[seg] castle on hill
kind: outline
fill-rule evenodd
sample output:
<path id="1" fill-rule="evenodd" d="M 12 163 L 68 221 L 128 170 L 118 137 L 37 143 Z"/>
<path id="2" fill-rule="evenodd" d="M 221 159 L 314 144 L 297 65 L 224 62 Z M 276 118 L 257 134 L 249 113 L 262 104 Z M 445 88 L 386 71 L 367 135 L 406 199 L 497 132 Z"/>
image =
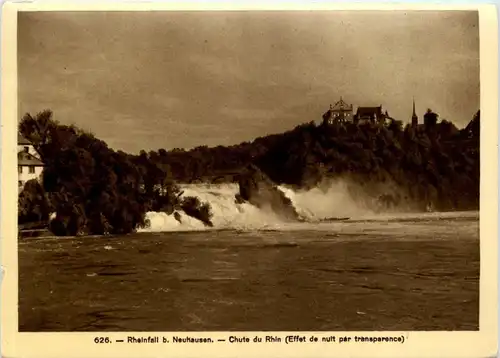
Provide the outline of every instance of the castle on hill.
<path id="1" fill-rule="evenodd" d="M 328 125 L 332 124 L 353 123 L 358 124 L 371 123 L 386 124 L 394 119 L 388 114 L 387 110 L 382 110 L 382 105 L 374 107 L 358 107 L 355 113 L 353 110 L 353 105 L 345 102 L 341 97 L 339 101 L 330 106 L 329 110 L 323 114 L 323 123 Z M 415 101 L 413 100 L 412 126 L 418 126 L 418 117 L 415 111 Z"/>

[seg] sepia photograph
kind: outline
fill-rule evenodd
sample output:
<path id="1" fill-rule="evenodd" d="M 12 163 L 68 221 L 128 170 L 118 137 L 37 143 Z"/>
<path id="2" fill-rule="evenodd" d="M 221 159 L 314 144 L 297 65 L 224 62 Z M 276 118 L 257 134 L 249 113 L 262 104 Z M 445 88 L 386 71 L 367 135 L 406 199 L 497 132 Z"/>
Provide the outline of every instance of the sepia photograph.
<path id="1" fill-rule="evenodd" d="M 480 183 L 480 96 L 479 11 L 169 11 L 147 12 L 80 11 L 36 12 L 18 13 L 17 52 L 18 80 L 18 332 L 171 331 L 478 331 L 480 266 L 479 213 Z"/>
<path id="2" fill-rule="evenodd" d="M 2 8 L 1 200 L 2 288 L 2 355 L 11 357 L 102 356 L 307 356 L 400 357 L 441 353 L 442 357 L 490 356 L 498 353 L 498 262 L 498 30 L 496 16 L 485 7 L 403 6 L 234 6 L 72 5 L 8 4 Z"/>

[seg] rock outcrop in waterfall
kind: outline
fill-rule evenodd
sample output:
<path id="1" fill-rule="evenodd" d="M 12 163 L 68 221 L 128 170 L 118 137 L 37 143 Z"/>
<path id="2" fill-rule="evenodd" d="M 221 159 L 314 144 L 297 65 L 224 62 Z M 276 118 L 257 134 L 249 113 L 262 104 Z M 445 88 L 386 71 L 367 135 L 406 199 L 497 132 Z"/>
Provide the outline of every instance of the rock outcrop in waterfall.
<path id="1" fill-rule="evenodd" d="M 291 221 L 302 220 L 294 207 L 292 202 L 285 195 L 259 168 L 254 165 L 250 164 L 240 175 L 238 179 L 239 193 L 235 195 L 237 203 L 247 202 L 259 208 L 264 210 L 268 209 L 273 211 L 277 215 L 284 220 Z"/>

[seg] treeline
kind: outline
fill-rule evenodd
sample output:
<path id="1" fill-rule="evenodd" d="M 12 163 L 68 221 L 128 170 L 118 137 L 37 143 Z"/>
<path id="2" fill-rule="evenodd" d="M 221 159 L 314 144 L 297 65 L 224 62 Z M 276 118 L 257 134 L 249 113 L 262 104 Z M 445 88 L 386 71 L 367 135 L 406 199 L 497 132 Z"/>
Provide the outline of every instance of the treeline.
<path id="1" fill-rule="evenodd" d="M 479 204 L 479 133 L 480 111 L 476 113 L 469 124 L 460 130 L 451 122 L 444 120 L 440 121 L 437 114 L 429 110 L 424 116 L 424 123 L 414 127 L 409 124 L 403 127 L 401 121 L 393 120 L 384 125 L 370 123 L 359 125 L 353 123 L 330 125 L 310 123 L 301 125 L 288 132 L 259 138 L 253 141 L 227 147 L 220 146 L 214 148 L 198 147 L 188 151 L 177 149 L 168 152 L 162 149 L 148 154 L 153 162 L 170 166 L 173 179 L 179 182 L 209 181 L 214 182 L 236 181 L 241 168 L 254 163 L 277 184 L 286 184 L 301 188 L 313 187 L 330 178 L 346 178 L 358 188 L 363 188 L 365 195 L 375 195 L 388 204 L 397 205 L 402 202 L 411 203 L 414 209 L 424 209 L 429 206 L 437 210 L 460 210 L 477 209 Z"/>
<path id="2" fill-rule="evenodd" d="M 52 112 L 47 110 L 34 117 L 28 114 L 22 118 L 19 128 L 20 132 L 33 143 L 45 165 L 43 175 L 42 186 L 34 181 L 28 182 L 19 197 L 19 223 L 47 220 L 51 212 L 55 212 L 56 216 L 50 223 L 50 230 L 57 235 L 100 234 L 126 234 L 148 224 L 145 217 L 146 211 L 163 211 L 170 215 L 182 210 L 188 215 L 196 217 L 207 225 L 211 225 L 211 211 L 208 203 L 201 203 L 198 198 L 183 197 L 179 187 L 173 182 L 168 165 L 163 165 L 153 161 L 145 152 L 137 156 L 113 150 L 92 134 L 72 126 L 63 125 L 52 119 Z"/>
<path id="3" fill-rule="evenodd" d="M 438 120 L 438 115 L 430 110 L 425 114 L 424 124 L 413 127 L 392 119 L 387 125 L 370 124 L 356 125 L 351 123 L 332 125 L 303 124 L 285 133 L 266 136 L 234 146 L 200 147 L 187 151 L 182 149 L 150 151 L 134 155 L 112 150 L 107 144 L 90 133 L 72 126 L 63 125 L 52 119 L 52 111 L 44 111 L 35 116 L 25 115 L 20 124 L 20 132 L 33 143 L 45 164 L 42 186 L 32 183 L 26 186 L 19 198 L 19 223 L 48 219 L 49 212 L 57 212 L 57 217 L 51 223 L 51 230 L 57 235 L 98 234 L 124 234 L 146 225 L 145 212 L 150 211 L 164 211 L 171 214 L 183 211 L 211 226 L 211 210 L 209 204 L 200 202 L 197 198 L 183 197 L 177 183 L 237 181 L 240 171 L 252 163 L 277 184 L 285 184 L 306 189 L 332 178 L 346 178 L 364 190 L 364 194 L 377 196 L 388 204 L 397 205 L 402 201 L 414 203 L 417 209 L 424 209 L 430 205 L 438 210 L 458 210 L 477 209 L 479 205 L 479 139 L 480 115 L 479 111 L 465 128 L 459 130 L 451 122 Z"/>
<path id="4" fill-rule="evenodd" d="M 438 122 L 438 115 L 430 111 L 424 117 L 424 124 L 413 128 L 409 123 L 403 128 L 401 121 L 392 120 L 388 125 L 366 124 L 326 125 L 316 126 L 312 124 L 301 126 L 283 136 L 279 142 L 273 145 L 267 153 L 258 160 L 258 165 L 269 175 L 272 180 L 302 187 L 310 187 L 315 186 L 326 178 L 344 178 L 362 190 L 364 195 L 380 197 L 385 203 L 394 205 L 409 204 L 414 209 L 424 210 L 429 207 L 435 210 L 462 210 L 477 209 L 479 205 L 479 111 L 474 117 L 469 126 L 459 131 L 451 122 L 445 121 Z"/>

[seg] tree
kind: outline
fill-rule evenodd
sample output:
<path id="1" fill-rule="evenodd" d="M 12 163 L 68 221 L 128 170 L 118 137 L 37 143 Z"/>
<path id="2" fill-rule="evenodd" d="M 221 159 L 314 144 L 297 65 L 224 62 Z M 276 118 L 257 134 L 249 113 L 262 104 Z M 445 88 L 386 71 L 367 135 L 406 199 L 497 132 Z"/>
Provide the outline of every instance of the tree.
<path id="1" fill-rule="evenodd" d="M 34 179 L 27 181 L 18 199 L 18 220 L 19 224 L 48 221 L 52 209 L 47 195 L 38 181 Z"/>
<path id="2" fill-rule="evenodd" d="M 480 111 L 478 110 L 471 121 L 469 123 L 464 130 L 464 132 L 467 138 L 474 138 L 479 139 L 480 133 Z"/>
<path id="3" fill-rule="evenodd" d="M 424 124 L 427 130 L 432 129 L 435 127 L 438 121 L 438 114 L 437 114 L 430 109 L 427 109 L 427 111 L 424 115 Z"/>
<path id="4" fill-rule="evenodd" d="M 439 124 L 439 135 L 441 139 L 446 140 L 452 139 L 460 133 L 458 129 L 453 123 L 446 120 L 442 120 Z"/>

